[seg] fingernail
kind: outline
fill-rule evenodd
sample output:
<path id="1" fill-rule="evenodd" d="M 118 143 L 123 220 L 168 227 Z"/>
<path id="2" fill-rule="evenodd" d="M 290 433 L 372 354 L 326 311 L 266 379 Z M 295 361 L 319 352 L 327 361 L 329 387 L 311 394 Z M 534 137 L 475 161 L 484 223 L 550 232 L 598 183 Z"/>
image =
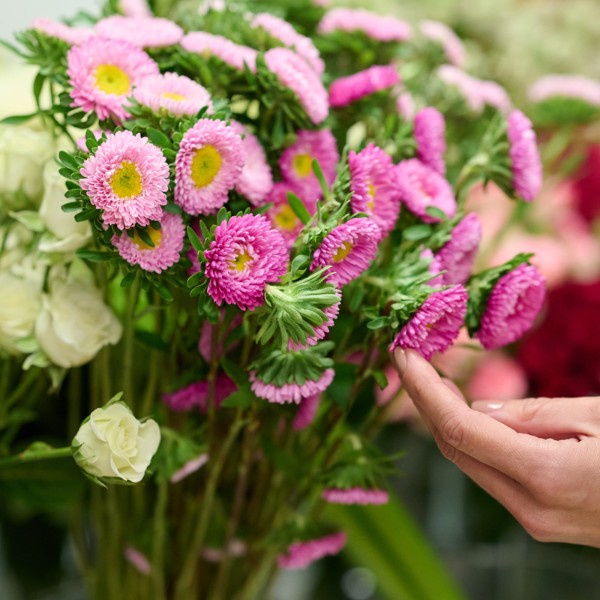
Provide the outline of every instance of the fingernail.
<path id="1" fill-rule="evenodd" d="M 399 373 L 401 377 L 404 373 L 407 366 L 407 355 L 403 348 L 398 348 L 394 350 L 394 362 Z"/>
<path id="2" fill-rule="evenodd" d="M 487 413 L 494 412 L 500 410 L 503 406 L 502 402 L 477 401 L 476 401 L 471 404 L 471 408 L 480 412 Z"/>

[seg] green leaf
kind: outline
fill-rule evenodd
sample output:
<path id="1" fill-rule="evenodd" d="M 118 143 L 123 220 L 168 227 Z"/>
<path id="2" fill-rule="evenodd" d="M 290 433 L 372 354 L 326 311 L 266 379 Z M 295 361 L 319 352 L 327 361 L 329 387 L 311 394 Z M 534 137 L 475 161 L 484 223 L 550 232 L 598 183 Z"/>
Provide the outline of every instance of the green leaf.
<path id="1" fill-rule="evenodd" d="M 162 339 L 159 335 L 153 332 L 142 330 L 135 330 L 135 336 L 136 340 L 145 345 L 155 349 L 162 352 L 169 352 L 169 346 L 166 341 Z"/>
<path id="2" fill-rule="evenodd" d="M 197 252 L 204 252 L 204 246 L 202 241 L 193 228 L 188 226 L 187 230 L 188 236 L 193 247 Z"/>
<path id="3" fill-rule="evenodd" d="M 255 395 L 251 390 L 250 385 L 246 384 L 235 392 L 234 392 L 224 400 L 220 406 L 223 408 L 249 408 L 256 399 Z"/>
<path id="4" fill-rule="evenodd" d="M 31 113 L 22 115 L 15 115 L 6 117 L 0 120 L 0 124 L 9 125 L 19 125 L 28 121 L 35 117 L 39 113 L 35 112 Z"/>
<path id="5" fill-rule="evenodd" d="M 307 224 L 311 219 L 311 215 L 302 201 L 297 195 L 292 192 L 287 192 L 287 198 L 290 206 L 296 215 L 301 221 L 303 224 Z"/>
<path id="6" fill-rule="evenodd" d="M 226 359 L 221 360 L 221 365 L 226 373 L 235 384 L 240 388 L 248 385 L 248 375 L 246 371 L 241 367 L 238 364 Z"/>
<path id="7" fill-rule="evenodd" d="M 367 329 L 374 330 L 389 326 L 391 322 L 390 317 L 386 316 L 382 316 L 372 320 L 367 323 Z"/>
<path id="8" fill-rule="evenodd" d="M 373 371 L 372 375 L 375 380 L 376 383 L 381 390 L 385 389 L 388 385 L 388 381 L 387 376 L 386 376 L 384 371 L 378 370 L 374 371 Z"/>
<path id="9" fill-rule="evenodd" d="M 109 260 L 114 257 L 113 253 L 104 252 L 87 250 L 83 249 L 79 249 L 76 253 L 78 257 L 91 262 L 104 262 Z"/>
<path id="10" fill-rule="evenodd" d="M 171 142 L 167 136 L 159 130 L 153 128 L 149 128 L 146 132 L 147 136 L 152 143 L 162 148 L 171 148 Z"/>
<path id="11" fill-rule="evenodd" d="M 436 219 L 440 221 L 445 221 L 449 218 L 444 211 L 439 208 L 435 206 L 428 206 L 425 212 L 431 217 Z"/>
<path id="12" fill-rule="evenodd" d="M 432 230 L 430 226 L 426 224 L 419 224 L 406 228 L 402 233 L 403 239 L 410 241 L 418 241 L 426 238 L 430 236 Z"/>
<path id="13" fill-rule="evenodd" d="M 64 151 L 60 151 L 58 155 L 58 159 L 62 165 L 73 170 L 79 170 L 79 164 L 77 160 L 73 156 L 68 153 Z"/>
<path id="14" fill-rule="evenodd" d="M 228 215 L 228 210 L 224 207 L 222 207 L 218 212 L 216 221 L 219 226 L 223 221 L 227 219 Z"/>

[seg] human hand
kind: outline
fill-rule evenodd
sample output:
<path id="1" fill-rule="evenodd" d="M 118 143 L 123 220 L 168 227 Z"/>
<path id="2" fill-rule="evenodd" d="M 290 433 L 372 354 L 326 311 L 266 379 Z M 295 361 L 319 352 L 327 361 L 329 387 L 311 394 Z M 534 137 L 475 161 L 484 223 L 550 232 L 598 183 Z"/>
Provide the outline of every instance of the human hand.
<path id="1" fill-rule="evenodd" d="M 540 541 L 558 541 L 600 547 L 600 398 L 593 397 L 513 400 L 498 402 L 475 402 L 472 407 L 467 406 L 458 391 L 445 384 L 433 367 L 416 352 L 397 349 L 393 356 L 393 360 L 407 389 L 444 456 L 453 462 L 479 485 L 508 509 L 531 536 Z"/>

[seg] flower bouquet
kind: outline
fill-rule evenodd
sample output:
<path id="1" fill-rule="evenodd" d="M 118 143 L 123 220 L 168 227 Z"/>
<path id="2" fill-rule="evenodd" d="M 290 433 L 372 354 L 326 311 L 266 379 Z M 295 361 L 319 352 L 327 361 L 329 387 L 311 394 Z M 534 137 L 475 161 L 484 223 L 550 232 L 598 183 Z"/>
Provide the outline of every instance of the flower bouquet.
<path id="1" fill-rule="evenodd" d="M 28 166 L 4 186 L 0 206 L 1 349 L 0 414 L 0 472 L 24 478 L 46 464 L 49 481 L 79 482 L 64 490 L 72 507 L 69 526 L 92 598 L 262 598 L 278 569 L 300 569 L 343 548 L 347 536 L 327 518 L 328 505 L 386 504 L 394 461 L 373 443 L 386 418 L 386 408 L 375 401 L 374 387 L 385 388 L 390 349 L 412 347 L 428 359 L 452 346 L 463 326 L 485 350 L 513 342 L 531 326 L 544 300 L 544 281 L 525 253 L 478 274 L 471 271 L 482 233 L 477 216 L 464 210 L 468 191 L 476 182 L 492 182 L 519 201 L 533 201 L 541 184 L 541 165 L 531 124 L 496 83 L 476 79 L 459 68 L 465 56 L 459 39 L 442 23 L 424 22 L 417 27 L 363 10 L 327 9 L 317 2 L 208 3 L 110 0 L 99 18 L 83 14 L 66 24 L 40 19 L 7 46 L 38 70 L 32 87 L 38 110 L 4 120 L 2 135 L 37 139 L 38 154 L 11 157 Z M 45 415 L 42 405 L 57 407 L 52 430 L 35 429 L 33 445 L 30 424 Z"/>

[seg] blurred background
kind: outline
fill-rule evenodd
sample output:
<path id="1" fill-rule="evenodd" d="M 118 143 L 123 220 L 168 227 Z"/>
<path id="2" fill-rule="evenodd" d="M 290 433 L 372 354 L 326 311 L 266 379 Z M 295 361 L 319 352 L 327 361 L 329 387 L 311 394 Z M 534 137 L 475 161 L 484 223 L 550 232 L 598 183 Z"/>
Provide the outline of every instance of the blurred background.
<path id="1" fill-rule="evenodd" d="M 546 275 L 550 289 L 546 311 L 537 328 L 516 347 L 482 357 L 467 349 L 452 351 L 438 360 L 438 367 L 462 386 L 469 400 L 542 395 L 573 396 L 600 392 L 600 342 L 590 338 L 590 331 L 600 330 L 600 226 L 600 129 L 591 126 L 567 131 L 575 142 L 568 148 L 545 148 L 547 182 L 541 197 L 519 223 L 504 234 L 501 247 L 483 249 L 483 263 L 498 263 L 516 250 L 537 252 L 535 261 Z M 571 600 L 600 598 L 600 552 L 561 544 L 539 544 L 527 536 L 511 516 L 441 457 L 405 398 L 398 400 L 389 415 L 394 424 L 386 429 L 380 440 L 387 452 L 405 454 L 399 462 L 401 476 L 392 483 L 408 510 L 471 600 Z M 458 33 L 467 48 L 467 72 L 497 81 L 507 88 L 516 105 L 528 112 L 526 90 L 538 77 L 550 73 L 572 73 L 600 80 L 598 0 L 472 0 L 468 3 L 455 0 L 370 0 L 367 8 L 401 17 L 413 23 L 425 18 L 444 21 Z M 81 600 L 85 598 L 71 551 L 61 528 L 43 515 L 34 516 L 14 501 L 0 511 L 0 599 L 5 600 Z M 273 600 L 385 600 L 376 573 L 344 555 L 323 561 L 306 572 L 282 576 L 274 587 Z M 62 18 L 83 10 L 95 13 L 101 2 L 92 0 L 21 0 L 5 10 L 0 25 L 0 38 L 7 40 L 37 17 Z M 24 114 L 32 104 L 29 88 L 32 75 L 3 50 L 0 54 L 1 80 L 0 117 L 15 109 Z M 509 204 L 499 191 L 473 193 L 472 205 L 484 221 L 484 239 L 510 219 Z M 364 2 L 348 1 L 335 4 L 365 6 Z M 570 326 L 567 335 L 564 324 L 568 318 Z"/>

